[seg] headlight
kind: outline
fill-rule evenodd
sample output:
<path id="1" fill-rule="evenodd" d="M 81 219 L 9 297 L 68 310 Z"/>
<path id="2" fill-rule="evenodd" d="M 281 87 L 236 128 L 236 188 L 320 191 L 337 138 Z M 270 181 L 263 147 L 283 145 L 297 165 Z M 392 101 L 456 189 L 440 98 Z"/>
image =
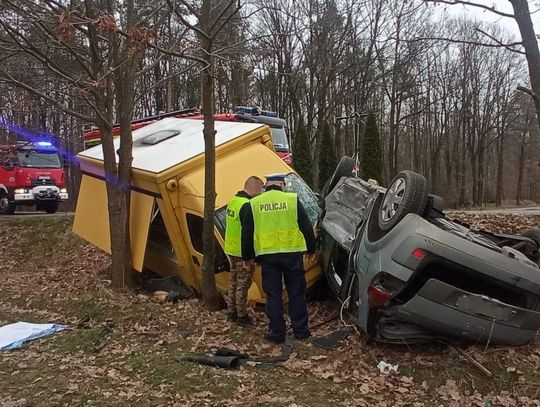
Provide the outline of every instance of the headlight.
<path id="1" fill-rule="evenodd" d="M 65 188 L 61 188 L 60 191 L 60 193 L 67 193 L 67 189 Z"/>
<path id="2" fill-rule="evenodd" d="M 23 188 L 19 188 L 14 190 L 15 194 L 23 194 L 29 192 L 25 189 Z"/>

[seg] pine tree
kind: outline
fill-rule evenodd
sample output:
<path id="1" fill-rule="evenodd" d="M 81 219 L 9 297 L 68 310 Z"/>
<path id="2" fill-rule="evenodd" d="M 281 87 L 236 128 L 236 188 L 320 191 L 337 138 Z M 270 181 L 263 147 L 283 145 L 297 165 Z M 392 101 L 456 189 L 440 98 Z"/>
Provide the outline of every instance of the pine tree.
<path id="1" fill-rule="evenodd" d="M 374 113 L 370 113 L 367 120 L 363 146 L 361 153 L 361 160 L 360 165 L 362 177 L 366 180 L 371 179 L 377 180 L 378 182 L 382 182 L 382 173 L 383 169 L 382 160 L 382 151 L 379 134 L 377 126 L 375 114 Z"/>
<path id="2" fill-rule="evenodd" d="M 331 136 L 329 123 L 325 122 L 323 128 L 321 139 L 321 149 L 319 157 L 319 190 L 323 190 L 322 189 L 325 183 L 332 175 L 337 165 L 337 159 L 335 147 L 334 143 Z"/>
<path id="3" fill-rule="evenodd" d="M 309 137 L 306 129 L 302 121 L 300 121 L 297 127 L 295 134 L 293 148 L 293 164 L 295 169 L 302 178 L 308 185 L 312 186 L 313 180 L 312 161 Z"/>

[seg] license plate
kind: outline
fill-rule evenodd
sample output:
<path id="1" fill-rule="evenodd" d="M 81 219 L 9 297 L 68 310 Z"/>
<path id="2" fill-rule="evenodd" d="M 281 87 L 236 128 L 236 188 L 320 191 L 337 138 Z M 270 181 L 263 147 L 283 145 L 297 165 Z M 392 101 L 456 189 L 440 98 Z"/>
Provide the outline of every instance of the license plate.
<path id="1" fill-rule="evenodd" d="M 50 176 L 39 176 L 38 179 L 43 180 L 49 180 L 50 178 Z"/>

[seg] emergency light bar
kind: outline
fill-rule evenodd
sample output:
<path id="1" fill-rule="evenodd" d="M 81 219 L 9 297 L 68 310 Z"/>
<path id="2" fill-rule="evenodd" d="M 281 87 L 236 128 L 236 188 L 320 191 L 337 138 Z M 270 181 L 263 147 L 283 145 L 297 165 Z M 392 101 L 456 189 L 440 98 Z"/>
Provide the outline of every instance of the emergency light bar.
<path id="1" fill-rule="evenodd" d="M 279 116 L 276 112 L 261 110 L 261 109 L 257 107 L 252 107 L 238 106 L 234 108 L 233 112 L 235 113 L 252 115 L 257 116 L 277 117 Z"/>

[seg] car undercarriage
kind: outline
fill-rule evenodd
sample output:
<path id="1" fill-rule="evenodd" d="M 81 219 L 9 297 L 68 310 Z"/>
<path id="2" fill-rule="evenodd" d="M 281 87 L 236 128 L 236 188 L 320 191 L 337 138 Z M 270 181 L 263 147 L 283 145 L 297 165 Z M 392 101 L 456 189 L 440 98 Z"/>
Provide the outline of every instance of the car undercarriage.
<path id="1" fill-rule="evenodd" d="M 423 176 L 409 171 L 401 171 L 390 184 L 388 189 L 352 176 L 352 159 L 344 157 L 327 185 L 321 202 L 322 212 L 319 222 L 323 265 L 328 283 L 355 325 L 376 340 L 397 343 L 437 340 L 508 345 L 521 345 L 533 340 L 540 326 L 540 229 L 532 229 L 520 235 L 505 235 L 476 230 L 445 215 L 441 198 L 428 193 L 427 182 Z"/>

